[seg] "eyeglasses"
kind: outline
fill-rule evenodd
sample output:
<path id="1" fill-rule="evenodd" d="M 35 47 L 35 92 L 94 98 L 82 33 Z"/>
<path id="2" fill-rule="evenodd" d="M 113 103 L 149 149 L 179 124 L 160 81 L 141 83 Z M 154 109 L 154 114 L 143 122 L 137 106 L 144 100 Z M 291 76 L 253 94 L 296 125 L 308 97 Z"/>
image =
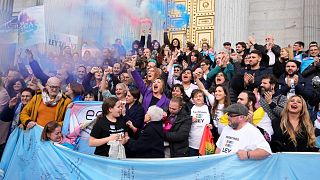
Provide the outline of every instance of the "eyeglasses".
<path id="1" fill-rule="evenodd" d="M 174 72 L 179 72 L 181 70 L 179 69 L 174 69 Z"/>
<path id="2" fill-rule="evenodd" d="M 199 66 L 205 66 L 207 64 L 202 64 Z"/>
<path id="3" fill-rule="evenodd" d="M 51 89 L 60 89 L 60 87 L 58 86 L 49 86 L 49 85 L 47 86 Z"/>

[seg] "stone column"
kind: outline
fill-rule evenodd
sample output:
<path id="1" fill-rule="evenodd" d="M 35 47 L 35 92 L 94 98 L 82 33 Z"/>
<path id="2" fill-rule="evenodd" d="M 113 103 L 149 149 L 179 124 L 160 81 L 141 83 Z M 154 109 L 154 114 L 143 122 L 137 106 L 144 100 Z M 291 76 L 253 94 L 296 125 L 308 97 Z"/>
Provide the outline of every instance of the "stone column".
<path id="1" fill-rule="evenodd" d="M 235 43 L 239 41 L 246 41 L 248 37 L 249 13 L 249 0 L 215 0 L 215 12 L 214 35 L 214 51 L 218 51 L 223 48 L 223 43 L 227 41 L 231 42 L 233 47 L 235 47 Z"/>
<path id="2" fill-rule="evenodd" d="M 1 0 L 0 5 L 0 25 L 1 25 L 5 23 L 11 19 L 12 15 L 13 6 L 14 0 Z M 9 59 L 10 55 L 9 49 L 10 45 L 4 44 L 3 45 L 0 41 L 0 71 L 3 71 L 12 64 L 13 60 L 11 60 Z"/>
<path id="3" fill-rule="evenodd" d="M 308 44 L 312 41 L 317 41 L 319 44 L 320 40 L 320 4 L 319 0 L 304 0 L 304 4 L 303 11 L 304 9 L 303 24 L 304 24 L 303 29 L 303 39 L 306 45 L 305 44 L 305 48 L 308 48 Z"/>

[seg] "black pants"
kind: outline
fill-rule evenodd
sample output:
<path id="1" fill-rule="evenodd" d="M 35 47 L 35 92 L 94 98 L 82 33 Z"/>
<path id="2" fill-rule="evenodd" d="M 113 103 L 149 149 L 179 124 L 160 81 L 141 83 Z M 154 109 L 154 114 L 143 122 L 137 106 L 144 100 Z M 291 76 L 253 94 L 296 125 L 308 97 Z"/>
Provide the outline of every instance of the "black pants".
<path id="1" fill-rule="evenodd" d="M 2 144 L 0 146 L 0 162 L 5 148 L 6 143 Z"/>

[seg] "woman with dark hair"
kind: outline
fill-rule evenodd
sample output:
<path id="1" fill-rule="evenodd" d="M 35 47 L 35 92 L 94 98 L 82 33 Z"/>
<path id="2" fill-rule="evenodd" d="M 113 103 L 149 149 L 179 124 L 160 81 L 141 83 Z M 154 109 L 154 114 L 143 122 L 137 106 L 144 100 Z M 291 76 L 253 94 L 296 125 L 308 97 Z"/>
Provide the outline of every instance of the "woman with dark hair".
<path id="1" fill-rule="evenodd" d="M 224 114 L 223 112 L 224 108 L 228 107 L 231 103 L 231 102 L 228 90 L 227 89 L 225 86 L 217 85 L 214 92 L 214 102 L 212 106 L 212 110 L 211 112 L 213 119 L 213 121 L 215 126 L 218 130 L 222 129 L 223 128 L 219 128 L 220 117 Z M 221 130 L 220 132 L 218 131 L 219 134 L 221 134 Z"/>
<path id="2" fill-rule="evenodd" d="M 306 103 L 302 96 L 298 95 L 292 95 L 288 100 L 281 114 L 281 120 L 277 122 L 273 123 L 274 133 L 272 137 L 271 146 L 273 152 L 315 152 L 320 150 L 316 146 L 316 139 L 313 126 L 310 117 L 307 107 Z"/>
<path id="3" fill-rule="evenodd" d="M 155 40 L 154 39 L 151 43 L 151 38 L 149 43 L 149 39 L 148 37 L 147 44 L 147 48 L 151 50 L 149 51 L 151 51 L 153 55 L 153 51 L 156 51 L 157 55 L 160 51 L 160 45 L 159 41 Z"/>
<path id="4" fill-rule="evenodd" d="M 178 51 L 180 51 L 181 45 L 180 40 L 176 38 L 172 39 L 172 40 L 169 46 L 171 51 L 173 52 Z"/>
<path id="5" fill-rule="evenodd" d="M 71 102 L 78 101 L 82 101 L 83 97 L 84 89 L 82 85 L 76 82 L 72 82 L 71 84 L 70 82 L 66 88 L 66 92 L 64 93 L 73 101 Z"/>
<path id="6" fill-rule="evenodd" d="M 163 79 L 159 78 L 155 79 L 152 84 L 150 89 L 148 88 L 141 77 L 139 73 L 135 68 L 136 59 L 133 59 L 133 60 L 126 62 L 129 66 L 131 71 L 132 76 L 139 90 L 143 97 L 143 101 L 142 105 L 144 109 L 144 112 L 147 112 L 149 106 L 156 105 L 164 109 L 168 107 L 170 101 L 166 96 L 164 92 L 165 88 L 165 84 Z"/>
<path id="7" fill-rule="evenodd" d="M 169 45 L 162 45 L 160 49 L 160 51 L 157 57 L 157 59 L 156 59 L 158 64 L 167 65 L 170 60 L 171 55 L 171 51 L 169 47 Z"/>
<path id="8" fill-rule="evenodd" d="M 97 99 L 97 98 L 93 92 L 94 91 L 86 91 L 83 95 L 83 101 L 96 101 Z"/>
<path id="9" fill-rule="evenodd" d="M 170 63 L 168 66 L 168 72 L 169 72 L 168 76 L 168 80 L 167 82 L 170 87 L 174 84 L 182 84 L 186 93 L 188 97 L 191 97 L 191 93 L 194 89 L 198 89 L 198 86 L 192 83 L 193 82 L 193 78 L 192 71 L 191 69 L 186 69 L 182 70 L 180 77 L 178 79 L 174 79 L 173 77 L 172 66 L 171 60 Z"/>
<path id="10" fill-rule="evenodd" d="M 187 42 L 186 45 L 185 52 L 183 52 L 182 57 L 186 62 L 190 63 L 191 59 L 191 57 L 192 53 L 190 53 L 194 50 L 194 46 L 196 46 L 192 43 L 191 42 Z"/>
<path id="11" fill-rule="evenodd" d="M 171 89 L 170 92 L 170 97 L 171 97 L 170 99 L 174 97 L 179 97 L 183 99 L 183 102 L 185 106 L 185 110 L 190 113 L 191 108 L 193 105 L 190 100 L 190 99 L 186 94 L 184 90 L 184 87 L 180 84 L 174 84 Z"/>
<path id="12" fill-rule="evenodd" d="M 10 98 L 13 98 L 14 97 L 18 94 L 20 94 L 21 90 L 26 87 L 26 85 L 23 79 L 15 79 L 11 80 L 8 84 L 7 89 L 8 94 L 9 93 Z"/>
<path id="13" fill-rule="evenodd" d="M 191 97 L 191 94 L 194 89 L 198 89 L 198 86 L 192 83 L 193 81 L 193 77 L 192 70 L 190 69 L 186 69 L 182 70 L 182 71 L 179 78 L 177 79 L 176 80 L 173 76 L 173 73 L 174 75 L 173 68 L 174 70 L 173 65 L 176 57 L 173 56 L 170 60 L 170 61 L 167 67 L 168 71 L 168 77 L 167 84 L 171 87 L 175 84 L 182 84 L 186 93 L 188 97 Z"/>
<path id="14" fill-rule="evenodd" d="M 194 71 L 197 67 L 198 69 L 199 63 L 202 59 L 202 56 L 198 50 L 192 50 L 191 52 L 190 61 L 187 61 L 188 64 L 188 68 L 192 69 Z"/>
<path id="15" fill-rule="evenodd" d="M 117 98 L 113 97 L 108 97 L 110 98 L 105 99 L 102 105 L 102 114 L 98 116 L 95 124 L 94 125 L 90 134 L 89 142 L 89 146 L 93 146 L 96 147 L 94 154 L 108 157 L 109 153 L 110 145 L 108 145 L 108 142 L 115 141 L 120 141 L 121 144 L 125 144 L 126 137 L 128 135 L 125 122 L 121 115 L 123 110 L 124 112 L 123 106 Z"/>
<path id="16" fill-rule="evenodd" d="M 134 133 L 136 133 L 138 129 L 142 129 L 144 120 L 144 110 L 140 102 L 139 101 L 140 97 L 140 93 L 139 89 L 135 88 L 130 88 L 126 96 L 126 104 L 125 106 L 126 110 L 124 116 L 125 121 L 126 119 L 126 124 L 127 124 L 131 131 L 129 131 L 129 137 L 134 138 L 135 138 L 138 136 Z"/>

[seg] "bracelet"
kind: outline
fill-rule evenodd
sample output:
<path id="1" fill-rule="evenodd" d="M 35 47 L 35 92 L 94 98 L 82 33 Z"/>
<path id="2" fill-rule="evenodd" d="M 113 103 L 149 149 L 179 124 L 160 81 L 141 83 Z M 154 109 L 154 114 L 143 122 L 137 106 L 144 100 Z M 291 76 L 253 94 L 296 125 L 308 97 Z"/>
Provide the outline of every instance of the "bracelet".
<path id="1" fill-rule="evenodd" d="M 247 158 L 250 159 L 250 155 L 248 150 L 247 153 Z"/>

